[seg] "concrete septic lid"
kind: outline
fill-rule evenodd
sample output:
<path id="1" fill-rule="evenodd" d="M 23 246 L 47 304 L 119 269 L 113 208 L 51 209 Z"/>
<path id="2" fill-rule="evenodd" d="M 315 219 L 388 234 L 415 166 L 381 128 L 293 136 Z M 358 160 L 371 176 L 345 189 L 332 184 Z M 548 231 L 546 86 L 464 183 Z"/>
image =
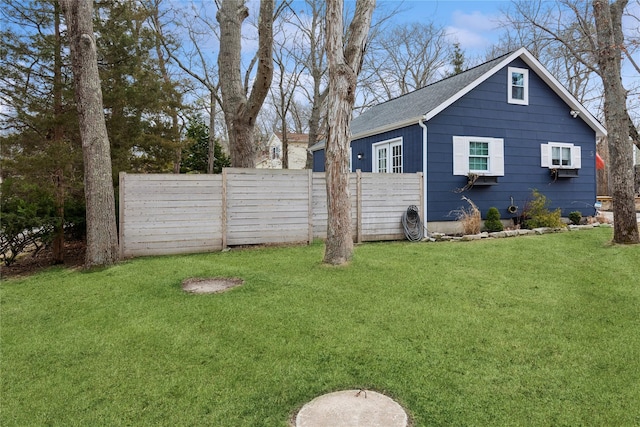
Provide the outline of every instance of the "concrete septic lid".
<path id="1" fill-rule="evenodd" d="M 390 398 L 374 391 L 356 390 L 347 390 L 330 393 L 320 396 L 303 406 L 296 417 L 295 427 L 358 427 L 362 426 L 373 427 L 406 427 L 408 423 L 408 416 L 402 407 L 396 402 Z"/>

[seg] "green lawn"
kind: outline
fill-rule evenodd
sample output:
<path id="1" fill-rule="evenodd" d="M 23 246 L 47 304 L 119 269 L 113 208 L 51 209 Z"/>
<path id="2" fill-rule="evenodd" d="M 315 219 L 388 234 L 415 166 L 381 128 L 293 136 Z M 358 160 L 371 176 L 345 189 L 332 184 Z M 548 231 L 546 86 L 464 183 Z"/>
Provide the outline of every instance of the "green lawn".
<path id="1" fill-rule="evenodd" d="M 354 388 L 377 390 L 394 398 L 407 409 L 416 426 L 636 426 L 640 425 L 640 246 L 610 246 L 612 230 L 604 228 L 559 234 L 456 243 L 377 243 L 358 246 L 351 266 L 338 268 L 321 265 L 323 246 L 251 249 L 209 254 L 136 259 L 102 271 L 86 273 L 56 269 L 25 279 L 3 281 L 1 289 L 1 426 L 56 425 L 64 426 L 137 425 L 285 426 L 289 417 L 306 402 L 325 392 Z M 182 293 L 180 283 L 186 277 L 229 276 L 244 278 L 245 285 L 219 295 L 195 295 Z"/>

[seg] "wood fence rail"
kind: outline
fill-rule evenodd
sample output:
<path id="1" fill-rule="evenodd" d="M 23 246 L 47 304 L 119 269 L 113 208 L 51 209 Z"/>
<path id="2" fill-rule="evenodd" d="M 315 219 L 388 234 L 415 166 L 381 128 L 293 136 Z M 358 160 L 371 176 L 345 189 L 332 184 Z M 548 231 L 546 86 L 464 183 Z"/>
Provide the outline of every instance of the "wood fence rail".
<path id="1" fill-rule="evenodd" d="M 225 168 L 221 175 L 132 174 L 120 173 L 119 237 L 121 257 L 128 257 L 203 252 L 221 250 L 229 246 L 259 244 L 311 242 L 315 238 L 326 238 L 327 212 L 325 174 L 304 170 L 280 170 Z M 423 206 L 423 174 L 377 174 L 356 172 L 350 175 L 350 190 L 352 198 L 352 225 L 354 242 L 405 239 L 400 217 L 410 205 Z"/>

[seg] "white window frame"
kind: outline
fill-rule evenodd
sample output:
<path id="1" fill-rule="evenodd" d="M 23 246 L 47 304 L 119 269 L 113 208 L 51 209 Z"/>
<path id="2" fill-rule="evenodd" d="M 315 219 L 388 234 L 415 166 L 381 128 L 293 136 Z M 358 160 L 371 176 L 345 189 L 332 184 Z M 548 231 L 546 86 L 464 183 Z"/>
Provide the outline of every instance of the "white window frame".
<path id="1" fill-rule="evenodd" d="M 513 67 L 508 67 L 507 85 L 508 89 L 508 103 L 513 104 L 524 105 L 528 105 L 529 101 L 529 71 L 528 69 Z M 523 99 L 513 98 L 513 90 L 512 77 L 513 73 L 518 73 L 523 75 Z"/>
<path id="2" fill-rule="evenodd" d="M 404 153 L 403 146 L 403 138 L 402 137 L 380 142 L 372 145 L 372 171 L 375 173 L 403 173 L 404 164 L 403 157 Z M 400 155 L 400 162 L 399 169 L 394 170 L 393 163 L 393 147 L 400 147 L 401 152 Z M 379 159 L 378 154 L 381 149 L 386 149 L 386 170 L 381 172 L 378 161 Z"/>
<path id="3" fill-rule="evenodd" d="M 453 136 L 453 174 L 456 175 L 468 176 L 470 174 L 474 174 L 484 176 L 504 176 L 504 139 L 491 137 L 461 136 Z M 488 159 L 488 170 L 471 170 L 469 166 L 469 160 L 470 154 L 469 147 L 471 141 L 478 142 L 488 143 L 489 152 Z"/>
<path id="4" fill-rule="evenodd" d="M 546 144 L 541 144 L 541 167 L 545 167 L 551 169 L 581 169 L 581 147 L 572 143 L 550 142 Z M 570 165 L 554 165 L 552 161 L 552 152 L 553 148 L 558 148 L 562 151 L 562 148 L 570 148 Z"/>

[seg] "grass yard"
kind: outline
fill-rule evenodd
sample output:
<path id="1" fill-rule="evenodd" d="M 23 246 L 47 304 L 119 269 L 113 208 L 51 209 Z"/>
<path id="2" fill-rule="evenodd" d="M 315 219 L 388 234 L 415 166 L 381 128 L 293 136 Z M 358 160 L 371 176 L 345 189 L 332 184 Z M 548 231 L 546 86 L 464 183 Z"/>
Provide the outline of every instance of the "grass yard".
<path id="1" fill-rule="evenodd" d="M 386 393 L 404 406 L 417 426 L 640 426 L 640 246 L 610 246 L 612 230 L 604 228 L 567 233 L 460 243 L 381 243 L 358 245 L 352 265 L 335 269 L 321 265 L 323 246 L 251 249 L 209 254 L 136 259 L 105 270 L 87 273 L 55 269 L 24 279 L 4 280 L 1 287 L 1 398 L 0 426 L 53 425 L 65 426 L 136 425 L 286 426 L 290 415 L 314 397 L 334 390 L 364 388 Z M 184 294 L 179 284 L 187 277 L 229 276 L 244 278 L 245 284 L 221 295 Z"/>

